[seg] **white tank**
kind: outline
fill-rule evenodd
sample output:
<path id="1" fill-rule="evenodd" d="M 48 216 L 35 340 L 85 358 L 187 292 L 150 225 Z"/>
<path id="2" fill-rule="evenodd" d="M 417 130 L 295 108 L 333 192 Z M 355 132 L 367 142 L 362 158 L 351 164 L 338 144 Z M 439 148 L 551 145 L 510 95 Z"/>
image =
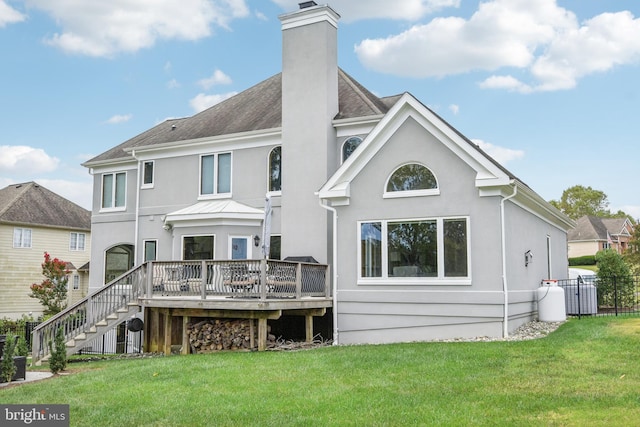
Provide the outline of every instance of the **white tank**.
<path id="1" fill-rule="evenodd" d="M 564 290 L 557 285 L 557 280 L 544 280 L 541 287 L 537 289 L 538 313 L 539 321 L 546 322 L 560 322 L 566 320 L 566 312 Z"/>

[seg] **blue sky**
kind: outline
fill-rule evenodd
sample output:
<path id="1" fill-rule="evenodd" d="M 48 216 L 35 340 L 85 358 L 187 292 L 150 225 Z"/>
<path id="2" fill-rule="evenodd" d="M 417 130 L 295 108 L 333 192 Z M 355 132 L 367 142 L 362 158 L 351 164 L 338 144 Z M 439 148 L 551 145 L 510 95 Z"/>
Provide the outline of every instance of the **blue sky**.
<path id="1" fill-rule="evenodd" d="M 380 97 L 408 91 L 481 146 L 546 200 L 559 199 L 563 190 L 574 185 L 590 186 L 607 194 L 611 211 L 622 210 L 640 219 L 639 167 L 640 149 L 640 2 L 635 0 L 401 0 L 335 0 L 329 4 L 343 17 L 339 23 L 339 66 Z M 166 119 L 191 115 L 281 71 L 281 36 L 278 15 L 297 9 L 297 0 L 120 0 L 114 3 L 84 0 L 0 0 L 0 51 L 3 55 L 0 71 L 0 186 L 32 180 L 89 209 L 92 179 L 81 163 Z"/>

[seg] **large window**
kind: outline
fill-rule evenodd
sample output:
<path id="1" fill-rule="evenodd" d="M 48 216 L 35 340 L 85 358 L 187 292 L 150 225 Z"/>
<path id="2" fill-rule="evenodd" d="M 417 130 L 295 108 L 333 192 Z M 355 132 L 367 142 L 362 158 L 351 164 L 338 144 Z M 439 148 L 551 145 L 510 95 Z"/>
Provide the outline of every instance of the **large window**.
<path id="1" fill-rule="evenodd" d="M 125 209 L 126 191 L 126 172 L 119 172 L 117 173 L 108 173 L 103 175 L 102 186 L 102 203 L 101 207 L 104 209 Z"/>
<path id="2" fill-rule="evenodd" d="M 85 246 L 86 234 L 84 233 L 71 232 L 70 235 L 69 251 L 83 251 L 85 250 Z"/>
<path id="3" fill-rule="evenodd" d="M 468 218 L 433 218 L 412 220 L 360 222 L 359 227 L 359 277 L 363 282 L 370 283 L 401 280 L 407 278 L 411 281 L 447 280 L 469 277 L 468 248 Z"/>
<path id="4" fill-rule="evenodd" d="M 269 154 L 269 185 L 268 192 L 281 192 L 282 164 L 281 147 L 279 146 L 272 149 Z"/>
<path id="5" fill-rule="evenodd" d="M 439 192 L 437 180 L 433 173 L 425 166 L 415 163 L 412 163 L 401 166 L 392 173 L 387 181 L 384 194 L 384 198 L 399 197 L 407 197 L 429 195 L 437 195 Z"/>
<path id="6" fill-rule="evenodd" d="M 201 235 L 197 236 L 183 236 L 183 260 L 210 260 L 214 259 L 214 245 L 215 239 L 213 235 Z"/>
<path id="7" fill-rule="evenodd" d="M 32 248 L 32 230 L 27 228 L 14 228 L 13 239 L 13 248 Z"/>
<path id="8" fill-rule="evenodd" d="M 203 155 L 201 158 L 200 185 L 200 194 L 204 196 L 220 195 L 231 193 L 231 153 L 221 153 L 219 154 Z"/>

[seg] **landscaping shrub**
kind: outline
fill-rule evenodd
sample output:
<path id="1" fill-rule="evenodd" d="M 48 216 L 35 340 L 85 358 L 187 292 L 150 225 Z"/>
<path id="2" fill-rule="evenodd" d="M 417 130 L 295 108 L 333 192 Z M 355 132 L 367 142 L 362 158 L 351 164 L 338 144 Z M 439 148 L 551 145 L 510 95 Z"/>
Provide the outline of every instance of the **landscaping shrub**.
<path id="1" fill-rule="evenodd" d="M 588 255 L 586 256 L 577 257 L 573 258 L 569 258 L 569 266 L 595 265 L 596 265 L 596 257 L 593 255 Z"/>
<path id="2" fill-rule="evenodd" d="M 0 382 L 10 382 L 16 372 L 16 367 L 13 360 L 15 345 L 14 336 L 10 334 L 6 336 L 6 338 L 1 362 L 0 363 Z"/>
<path id="3" fill-rule="evenodd" d="M 597 289 L 599 306 L 604 307 L 633 307 L 635 303 L 635 284 L 629 267 L 624 261 L 621 255 L 611 249 L 607 249 L 596 254 L 598 269 L 598 281 Z"/>
<path id="4" fill-rule="evenodd" d="M 50 371 L 54 374 L 64 370 L 66 368 L 67 362 L 66 349 L 64 337 L 63 330 L 62 328 L 58 328 L 55 338 L 55 348 L 53 343 L 49 340 L 49 347 L 51 355 L 49 362 Z"/>

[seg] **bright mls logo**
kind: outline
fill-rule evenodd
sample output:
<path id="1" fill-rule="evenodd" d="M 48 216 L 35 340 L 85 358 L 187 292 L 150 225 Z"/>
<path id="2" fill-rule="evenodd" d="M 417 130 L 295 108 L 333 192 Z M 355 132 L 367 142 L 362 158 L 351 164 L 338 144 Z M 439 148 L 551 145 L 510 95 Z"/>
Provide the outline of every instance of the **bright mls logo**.
<path id="1" fill-rule="evenodd" d="M 69 405 L 61 404 L 53 405 L 0 405 L 0 425 L 5 426 L 22 426 L 26 425 L 35 426 L 58 427 L 69 427 Z"/>

